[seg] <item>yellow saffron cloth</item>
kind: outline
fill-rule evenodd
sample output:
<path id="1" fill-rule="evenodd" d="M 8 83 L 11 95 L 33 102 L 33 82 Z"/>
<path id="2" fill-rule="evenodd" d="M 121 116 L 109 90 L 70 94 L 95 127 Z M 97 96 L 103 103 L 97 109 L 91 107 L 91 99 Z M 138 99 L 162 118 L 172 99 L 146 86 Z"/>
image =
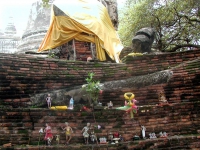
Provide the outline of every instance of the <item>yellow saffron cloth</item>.
<path id="1" fill-rule="evenodd" d="M 65 106 L 54 106 L 49 109 L 53 110 L 65 110 L 69 107 Z"/>
<path id="2" fill-rule="evenodd" d="M 106 59 L 105 51 L 111 59 L 116 61 L 117 63 L 120 62 L 119 55 L 123 47 L 116 31 L 113 26 L 108 13 L 107 8 L 102 5 L 99 1 L 93 0 L 56 0 L 52 6 L 52 10 L 51 21 L 50 26 L 38 50 L 38 52 L 55 48 L 61 45 L 74 39 L 80 41 L 90 42 L 95 43 L 96 47 L 96 52 L 97 58 L 101 61 L 105 61 Z M 60 15 L 56 12 L 60 10 L 64 13 Z"/>

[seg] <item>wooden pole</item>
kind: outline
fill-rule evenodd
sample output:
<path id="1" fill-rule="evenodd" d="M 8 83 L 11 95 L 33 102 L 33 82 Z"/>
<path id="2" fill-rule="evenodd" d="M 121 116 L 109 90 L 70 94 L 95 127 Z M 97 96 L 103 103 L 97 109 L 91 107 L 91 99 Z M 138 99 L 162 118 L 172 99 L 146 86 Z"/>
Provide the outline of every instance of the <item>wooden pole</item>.
<path id="1" fill-rule="evenodd" d="M 93 46 L 93 43 L 90 43 L 90 47 L 92 56 L 93 61 L 95 59 Z"/>
<path id="2" fill-rule="evenodd" d="M 76 51 L 75 44 L 75 40 L 73 38 L 73 44 L 74 56 L 74 62 L 76 59 Z"/>

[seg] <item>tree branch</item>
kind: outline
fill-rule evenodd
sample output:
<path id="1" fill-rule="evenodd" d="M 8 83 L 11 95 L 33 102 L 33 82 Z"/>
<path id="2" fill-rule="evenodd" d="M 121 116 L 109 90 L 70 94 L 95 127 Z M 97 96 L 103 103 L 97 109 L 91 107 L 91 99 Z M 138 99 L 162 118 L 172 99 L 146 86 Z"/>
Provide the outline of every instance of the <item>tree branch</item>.
<path id="1" fill-rule="evenodd" d="M 178 49 L 186 47 L 192 47 L 200 49 L 200 45 L 188 44 L 183 44 L 181 45 L 177 45 L 173 48 L 168 51 L 169 52 L 173 52 L 177 50 Z"/>

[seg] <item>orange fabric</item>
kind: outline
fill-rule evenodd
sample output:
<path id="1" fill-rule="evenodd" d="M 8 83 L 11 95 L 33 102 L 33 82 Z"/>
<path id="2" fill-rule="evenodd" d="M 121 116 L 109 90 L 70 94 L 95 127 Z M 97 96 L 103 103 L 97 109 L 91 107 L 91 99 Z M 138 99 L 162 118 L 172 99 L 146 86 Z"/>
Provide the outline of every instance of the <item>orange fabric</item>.
<path id="1" fill-rule="evenodd" d="M 52 12 L 53 10 L 52 16 L 51 23 L 48 31 L 46 35 L 39 48 L 38 52 L 55 48 L 74 39 L 87 42 L 91 42 L 96 44 L 96 50 L 97 58 L 101 61 L 107 60 L 106 59 L 105 51 L 109 57 L 117 62 L 120 62 L 119 55 L 123 47 L 119 38 L 113 26 L 109 16 L 107 10 L 101 3 L 97 1 L 83 0 L 73 0 L 73 2 L 70 0 L 66 0 L 61 2 L 66 4 L 59 5 L 55 5 L 62 10 L 68 16 L 56 16 L 52 6 Z M 71 8 L 73 3 L 75 6 L 75 10 Z M 55 4 L 60 1 L 56 0 Z M 87 34 L 81 34 L 85 32 Z"/>

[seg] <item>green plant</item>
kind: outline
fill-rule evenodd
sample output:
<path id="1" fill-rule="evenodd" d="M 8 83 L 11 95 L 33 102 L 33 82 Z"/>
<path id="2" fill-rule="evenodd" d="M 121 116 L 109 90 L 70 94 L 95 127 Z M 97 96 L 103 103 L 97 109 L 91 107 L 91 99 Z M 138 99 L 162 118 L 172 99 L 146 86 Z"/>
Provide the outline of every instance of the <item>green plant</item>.
<path id="1" fill-rule="evenodd" d="M 93 76 L 96 74 L 92 73 L 88 73 L 88 77 L 85 79 L 87 82 L 88 83 L 82 86 L 82 90 L 83 90 L 85 91 L 88 98 L 90 104 L 94 102 L 97 102 L 100 90 L 101 90 L 100 87 L 100 83 L 99 81 L 95 81 L 93 78 Z"/>
<path id="2" fill-rule="evenodd" d="M 48 58 L 54 58 L 55 56 L 55 54 L 53 53 L 49 53 L 48 56 Z"/>

